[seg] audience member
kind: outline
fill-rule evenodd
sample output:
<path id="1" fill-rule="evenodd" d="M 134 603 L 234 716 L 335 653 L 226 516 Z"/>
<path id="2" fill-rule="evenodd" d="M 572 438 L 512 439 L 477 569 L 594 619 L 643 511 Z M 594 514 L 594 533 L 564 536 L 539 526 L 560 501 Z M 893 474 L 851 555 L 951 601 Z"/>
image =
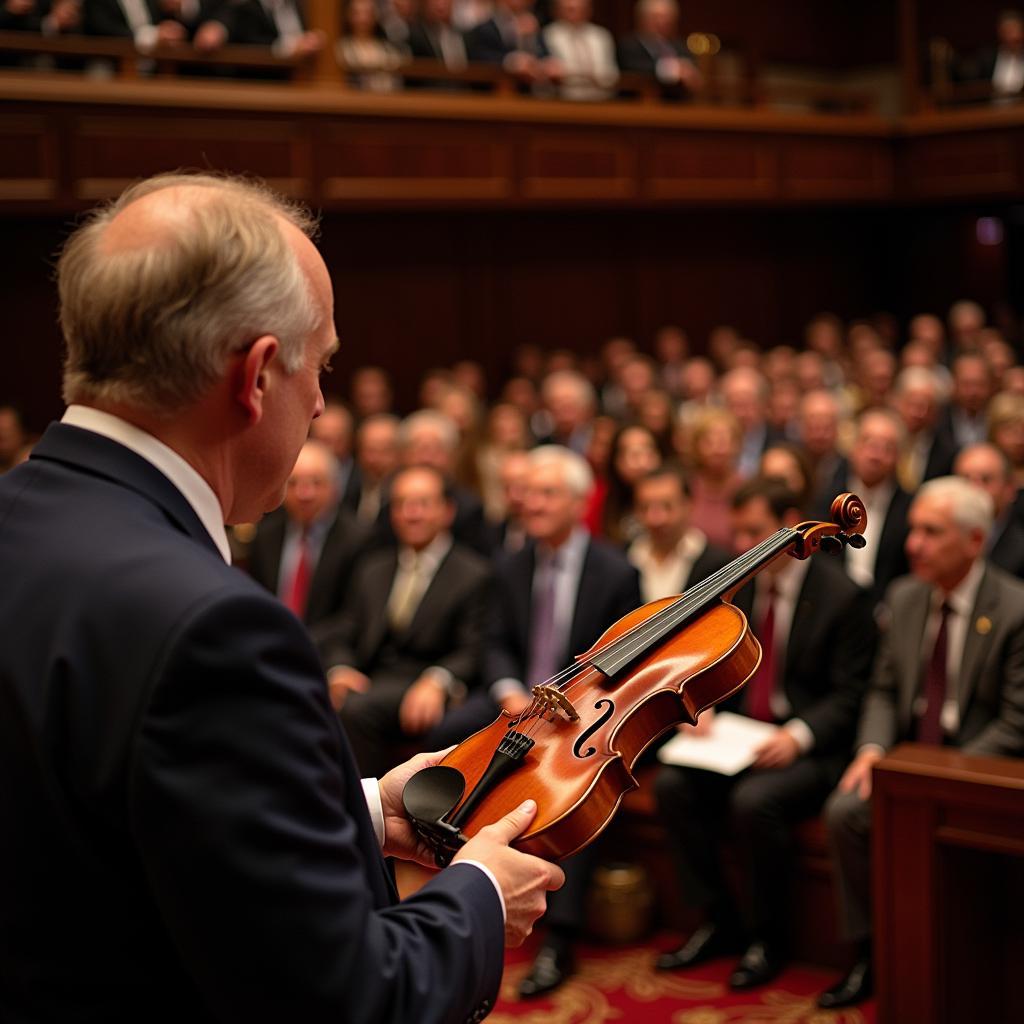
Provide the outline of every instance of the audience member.
<path id="1" fill-rule="evenodd" d="M 739 423 L 730 411 L 711 407 L 704 411 L 695 422 L 692 433 L 689 465 L 690 473 L 689 482 L 693 507 L 692 518 L 694 525 L 703 531 L 711 543 L 727 548 L 732 546 L 732 534 L 729 517 L 733 496 L 743 481 L 737 469 L 743 433 Z"/>
<path id="2" fill-rule="evenodd" d="M 863 533 L 867 544 L 862 548 L 847 547 L 844 552 L 847 569 L 853 580 L 871 591 L 876 601 L 880 601 L 891 581 L 907 571 L 904 543 L 910 496 L 897 483 L 896 470 L 904 439 L 903 425 L 896 413 L 886 409 L 870 409 L 860 416 L 849 458 L 842 460 L 833 479 L 819 495 L 816 505 L 818 517 L 827 520 L 832 501 L 839 493 L 852 492 L 862 499 L 867 513 L 868 529 Z"/>
<path id="3" fill-rule="evenodd" d="M 987 419 L 987 405 L 992 396 L 992 374 L 987 362 L 980 352 L 969 351 L 955 357 L 952 366 L 952 391 L 950 401 L 940 415 L 937 429 L 956 450 L 985 440 L 988 432 Z"/>
<path id="4" fill-rule="evenodd" d="M 412 58 L 441 61 L 447 70 L 457 72 L 464 70 L 469 61 L 463 32 L 453 24 L 453 0 L 423 0 L 419 18 L 409 24 L 408 47 Z M 436 88 L 439 83 L 418 81 L 417 86 L 428 85 Z M 460 83 L 449 83 L 443 87 L 450 89 L 460 87 Z"/>
<path id="5" fill-rule="evenodd" d="M 654 436 L 659 452 L 664 459 L 674 454 L 675 413 L 672 399 L 668 391 L 656 388 L 646 392 L 640 399 L 636 417 L 638 424 L 646 428 Z"/>
<path id="6" fill-rule="evenodd" d="M 596 398 L 592 385 L 581 375 L 573 371 L 565 370 L 550 374 L 544 379 L 541 390 L 542 400 L 550 422 L 549 431 L 540 442 L 562 445 L 580 454 L 586 453 L 596 411 Z"/>
<path id="7" fill-rule="evenodd" d="M 628 561 L 639 571 L 642 599 L 647 602 L 682 593 L 711 575 L 730 561 L 732 556 L 726 549 L 709 544 L 705 535 L 691 523 L 691 504 L 683 469 L 677 465 L 665 464 L 638 480 L 635 486 L 635 509 L 642 531 L 630 545 L 627 552 Z"/>
<path id="8" fill-rule="evenodd" d="M 472 29 L 467 36 L 466 43 L 470 59 L 498 65 L 525 85 L 532 87 L 535 93 L 549 94 L 563 76 L 563 69 L 559 60 L 551 54 L 533 9 L 533 0 L 498 0 L 492 17 Z"/>
<path id="9" fill-rule="evenodd" d="M 411 27 L 415 19 L 417 0 L 381 0 L 379 21 L 375 16 L 381 34 L 393 50 L 401 54 L 408 53 Z"/>
<path id="10" fill-rule="evenodd" d="M 905 431 L 905 441 L 898 465 L 898 478 L 901 488 L 912 494 L 923 481 L 951 473 L 955 450 L 951 433 L 937 430 L 941 404 L 940 384 L 933 370 L 917 367 L 908 367 L 900 372 L 894 383 L 892 404 L 902 421 Z"/>
<path id="11" fill-rule="evenodd" d="M 678 32 L 678 6 L 675 0 L 638 0 L 635 9 L 635 32 L 620 39 L 618 50 L 618 63 L 621 70 L 653 76 L 660 83 L 664 98 L 679 100 L 687 97 L 698 91 L 702 84 L 701 76 Z"/>
<path id="12" fill-rule="evenodd" d="M 524 450 L 509 450 L 502 457 L 499 470 L 499 477 L 503 493 L 504 516 L 495 525 L 492 548 L 496 556 L 515 553 L 523 548 L 528 540 L 524 520 L 525 497 L 530 465 L 529 453 Z"/>
<path id="13" fill-rule="evenodd" d="M 402 52 L 391 39 L 382 37 L 373 0 L 347 0 L 344 18 L 345 30 L 336 42 L 336 58 L 345 70 L 348 83 L 357 89 L 377 93 L 389 93 L 397 91 L 402 87 L 402 79 L 396 72 L 402 61 Z"/>
<path id="14" fill-rule="evenodd" d="M 597 101 L 612 98 L 619 74 L 615 59 L 615 44 L 608 30 L 592 22 L 592 0 L 555 0 L 556 20 L 543 28 L 543 37 L 549 51 L 561 64 L 562 72 L 558 94 L 564 99 L 578 101 Z"/>
<path id="15" fill-rule="evenodd" d="M 302 448 L 288 479 L 283 506 L 260 520 L 248 553 L 248 572 L 254 579 L 280 598 L 307 625 L 312 626 L 339 612 L 345 600 L 354 564 L 369 534 L 368 528 L 360 526 L 349 510 L 339 507 L 336 462 L 330 450 L 321 442 L 310 440 Z"/>
<path id="16" fill-rule="evenodd" d="M 850 580 L 836 560 L 783 558 L 771 562 L 755 579 L 752 620 L 762 648 L 762 661 L 740 695 L 724 706 L 775 726 L 773 734 L 761 744 L 752 767 L 736 776 L 671 766 L 660 769 L 654 788 L 687 902 L 703 911 L 706 922 L 679 949 L 659 955 L 656 966 L 663 970 L 693 967 L 713 957 L 743 952 L 728 981 L 734 991 L 769 983 L 787 963 L 791 949 L 793 848 L 792 829 L 798 822 L 817 813 L 846 765 L 875 645 L 875 632 L 869 596 Z M 783 527 L 793 527 L 803 518 L 795 497 L 780 481 L 754 479 L 734 496 L 733 523 L 737 551 L 748 551 Z M 750 885 L 749 928 L 745 926 L 723 870 L 719 841 L 728 825 L 737 837 Z"/>
<path id="17" fill-rule="evenodd" d="M 358 423 L 370 416 L 393 413 L 393 390 L 389 374 L 379 366 L 363 366 L 352 373 L 350 389 L 351 405 Z"/>
<path id="18" fill-rule="evenodd" d="M 661 385 L 675 402 L 686 397 L 685 384 L 685 369 L 689 352 L 689 341 L 685 330 L 677 325 L 668 324 L 661 327 L 656 331 L 654 339 L 654 350 L 661 378 Z"/>
<path id="19" fill-rule="evenodd" d="M 484 511 L 489 522 L 496 523 L 501 522 L 507 514 L 506 498 L 507 492 L 502 478 L 503 468 L 510 453 L 528 449 L 532 443 L 526 419 L 517 406 L 507 403 L 496 403 L 488 413 L 486 434 L 478 450 L 477 459 Z"/>
<path id="20" fill-rule="evenodd" d="M 842 457 L 839 448 L 841 409 L 839 401 L 831 390 L 817 389 L 805 393 L 799 408 L 797 418 L 797 432 L 801 443 L 811 463 L 816 494 L 831 485 L 840 468 Z"/>
<path id="21" fill-rule="evenodd" d="M 810 513 L 816 493 L 809 461 L 802 447 L 788 442 L 775 442 L 765 449 L 761 457 L 757 475 L 763 478 L 781 480 L 795 496 L 798 508 L 806 515 Z"/>
<path id="22" fill-rule="evenodd" d="M 355 455 L 358 474 L 358 490 L 355 507 L 356 515 L 360 523 L 373 524 L 377 521 L 386 499 L 388 481 L 400 464 L 400 450 L 399 437 L 401 424 L 397 417 L 387 414 L 374 414 L 363 420 L 357 430 Z"/>
<path id="23" fill-rule="evenodd" d="M 0 9 L 0 31 L 14 31 L 37 32 L 47 37 L 81 30 L 82 22 L 82 0 L 8 0 Z"/>
<path id="24" fill-rule="evenodd" d="M 266 3 L 262 0 L 233 0 L 216 6 L 209 17 L 196 30 L 194 40 L 195 49 L 205 52 L 215 51 L 227 43 L 268 46 L 274 54 L 285 57 L 309 56 L 320 51 L 324 45 L 324 35 L 316 30 L 307 30 L 301 5 L 294 0 L 276 0 L 272 3 Z M 183 6 L 189 0 L 181 0 Z"/>
<path id="25" fill-rule="evenodd" d="M 986 323 L 986 316 L 980 305 L 970 300 L 959 300 L 952 305 L 948 313 L 949 337 L 952 348 L 952 356 L 977 352 L 980 346 L 980 335 Z"/>
<path id="26" fill-rule="evenodd" d="M 1024 577 L 1024 525 L 1014 513 L 1014 504 L 1017 494 L 1013 479 L 1012 465 L 1006 455 L 992 443 L 981 443 L 964 448 L 957 456 L 954 467 L 956 475 L 965 479 L 987 493 L 993 502 L 994 522 L 983 549 L 984 556 L 993 565 L 1017 577 Z"/>
<path id="27" fill-rule="evenodd" d="M 339 710 L 363 774 L 380 777 L 400 758 L 397 745 L 416 737 L 428 750 L 439 749 L 429 733 L 441 722 L 448 702 L 457 702 L 478 683 L 491 567 L 477 554 L 452 541 L 451 531 L 455 507 L 444 475 L 424 465 L 399 470 L 392 484 L 389 512 L 398 547 L 368 553 L 358 566 L 342 613 L 317 629 L 318 646 L 328 679 L 333 707 Z"/>
<path id="28" fill-rule="evenodd" d="M 338 503 L 354 513 L 358 505 L 361 485 L 360 472 L 353 455 L 353 419 L 351 413 L 345 405 L 337 400 L 327 400 L 323 413 L 311 424 L 310 437 L 321 442 L 331 450 L 336 464 Z"/>
<path id="29" fill-rule="evenodd" d="M 658 467 L 662 459 L 656 438 L 644 427 L 633 424 L 619 428 L 613 441 L 607 479 L 608 483 L 599 506 L 588 508 L 587 520 L 592 532 L 619 546 L 624 546 L 636 537 L 640 528 L 635 516 L 634 491 L 636 482 Z"/>
<path id="30" fill-rule="evenodd" d="M 742 437 L 737 469 L 741 477 L 748 478 L 755 474 L 763 451 L 771 441 L 782 438 L 773 436 L 769 429 L 766 416 L 768 385 L 760 371 L 746 367 L 739 367 L 728 372 L 721 378 L 720 389 L 724 405 L 740 424 Z"/>
<path id="31" fill-rule="evenodd" d="M 139 50 L 144 52 L 152 49 L 158 44 L 173 44 L 186 42 L 194 33 L 201 18 L 201 0 L 85 0 L 82 6 L 82 27 L 85 34 L 100 36 L 132 38 Z"/>
<path id="32" fill-rule="evenodd" d="M 859 947 L 858 959 L 846 976 L 819 997 L 822 1008 L 834 1009 L 860 1002 L 872 992 L 870 855 L 872 768 L 888 750 L 903 740 L 954 746 L 969 754 L 1020 757 L 1024 752 L 1024 585 L 983 560 L 983 549 L 992 525 L 991 499 L 968 481 L 946 477 L 923 483 L 911 506 L 906 547 L 913 576 L 895 581 L 886 596 L 887 624 L 858 728 L 855 756 L 826 805 L 826 822 L 841 885 L 844 936 Z"/>

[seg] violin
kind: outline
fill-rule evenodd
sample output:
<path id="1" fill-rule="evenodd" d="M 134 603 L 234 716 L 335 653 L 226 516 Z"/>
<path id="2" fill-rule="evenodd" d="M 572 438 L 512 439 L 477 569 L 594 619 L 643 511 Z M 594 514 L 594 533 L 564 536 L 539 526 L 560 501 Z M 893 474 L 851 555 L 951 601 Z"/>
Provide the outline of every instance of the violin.
<path id="1" fill-rule="evenodd" d="M 731 602 L 736 592 L 775 559 L 787 554 L 803 560 L 818 550 L 838 554 L 847 545 L 863 548 L 867 519 L 863 501 L 848 492 L 837 497 L 830 508 L 831 522 L 807 521 L 779 531 L 680 596 L 664 598 L 643 605 L 611 625 L 592 647 L 556 676 L 533 687 L 533 702 L 517 716 L 502 711 L 497 719 L 449 752 L 439 764 L 414 774 L 403 791 L 404 808 L 417 831 L 433 850 L 438 866 L 445 866 L 470 836 L 532 797 L 538 810 L 528 830 L 513 842 L 513 847 L 549 860 L 562 860 L 588 845 L 607 827 L 626 792 L 638 787 L 632 769 L 643 752 L 661 733 L 682 722 L 695 725 L 700 714 L 739 691 L 754 674 L 761 660 L 761 648 L 743 613 Z"/>

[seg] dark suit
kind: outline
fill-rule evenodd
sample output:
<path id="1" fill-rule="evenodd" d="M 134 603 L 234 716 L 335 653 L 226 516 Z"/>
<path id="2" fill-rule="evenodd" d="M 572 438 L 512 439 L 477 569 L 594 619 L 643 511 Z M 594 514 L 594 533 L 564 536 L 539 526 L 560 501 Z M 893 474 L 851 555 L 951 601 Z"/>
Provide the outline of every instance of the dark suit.
<path id="1" fill-rule="evenodd" d="M 373 681 L 369 692 L 349 694 L 342 710 L 342 720 L 364 773 L 379 775 L 392 764 L 395 743 L 404 738 L 398 718 L 400 704 L 408 688 L 431 666 L 446 669 L 454 678 L 472 689 L 478 683 L 484 642 L 484 628 L 491 575 L 490 565 L 475 553 L 454 543 L 438 568 L 407 626 L 395 634 L 389 625 L 388 601 L 398 566 L 396 549 L 371 552 L 361 561 L 351 583 L 349 597 L 341 614 L 331 621 L 323 623 L 316 633 L 324 669 L 345 665 L 366 674 Z M 424 749 L 440 748 L 430 733 L 424 739 Z"/>
<path id="2" fill-rule="evenodd" d="M 121 4 L 116 0 L 86 0 L 82 7 L 82 29 L 85 34 L 98 36 L 119 37 L 132 37 L 133 33 Z M 201 19 L 199 12 L 194 20 L 189 21 L 167 14 L 161 7 L 158 0 L 141 0 L 153 25 L 158 25 L 163 21 L 176 21 L 182 24 L 191 35 Z M 206 10 L 207 5 L 203 3 L 201 9 Z"/>
<path id="3" fill-rule="evenodd" d="M 466 46 L 470 60 L 489 63 L 500 64 L 513 52 L 522 51 L 539 58 L 546 58 L 551 55 L 541 31 L 526 37 L 517 37 L 511 32 L 503 33 L 502 27 L 496 19 L 492 17 L 473 28 L 466 36 Z"/>
<path id="4" fill-rule="evenodd" d="M 994 524 L 987 551 L 987 558 L 992 564 L 1018 578 L 1024 577 L 1024 527 L 1014 514 L 1012 508 L 1006 511 L 1005 516 Z"/>
<path id="5" fill-rule="evenodd" d="M 354 565 L 371 531 L 343 508 L 339 508 L 327 532 L 310 581 L 303 621 L 312 626 L 340 612 L 345 601 Z M 266 516 L 258 526 L 249 551 L 248 570 L 251 576 L 272 593 L 278 593 L 281 563 L 288 523 L 287 513 L 282 508 Z"/>
<path id="6" fill-rule="evenodd" d="M 913 497 L 897 485 L 883 520 L 880 524 L 876 518 L 869 518 L 867 529 L 872 532 L 881 530 L 873 570 L 873 581 L 870 591 L 876 603 L 881 601 L 893 580 L 910 571 L 904 547 L 908 528 L 907 519 Z M 819 495 L 815 505 L 814 517 L 828 521 L 831 503 L 837 495 L 850 490 L 848 461 L 844 458 L 840 462 L 832 479 Z M 844 548 L 843 559 L 848 556 Z"/>
<path id="7" fill-rule="evenodd" d="M 814 738 L 813 747 L 785 768 L 746 771 L 735 777 L 669 765 L 660 770 L 655 783 L 659 807 L 669 832 L 685 898 L 725 927 L 740 928 L 739 915 L 721 868 L 718 840 L 729 824 L 739 840 L 749 874 L 753 901 L 750 923 L 754 936 L 787 947 L 790 916 L 788 881 L 793 867 L 791 853 L 793 824 L 817 813 L 846 763 L 877 638 L 869 595 L 853 583 L 836 562 L 821 554 L 811 560 L 795 603 L 779 684 L 792 711 L 788 717 L 804 721 Z M 743 690 L 725 706 L 741 712 L 749 692 Z"/>
<path id="8" fill-rule="evenodd" d="M 224 561 L 183 495 L 151 464 L 113 441 L 67 425 L 50 426 L 28 463 L 0 478 L 0 578 L 18 583 L 0 588 L 0 797 L 0 1018 L 5 1021 L 212 1022 L 462 1021 L 493 1003 L 500 979 L 503 925 L 498 896 L 485 875 L 467 866 L 444 872 L 400 907 L 375 837 L 351 752 L 329 703 L 319 662 L 301 624 L 264 590 Z"/>
<path id="9" fill-rule="evenodd" d="M 968 620 L 957 688 L 958 730 L 946 741 L 968 754 L 1017 757 L 1024 755 L 1024 584 L 996 568 L 987 564 Z M 872 743 L 885 750 L 915 735 L 914 703 L 921 687 L 924 635 L 932 594 L 930 585 L 910 576 L 895 581 L 886 597 L 888 622 L 864 704 L 857 736 L 857 749 Z M 870 887 L 869 864 L 871 804 L 856 793 L 834 792 L 825 808 L 833 854 L 839 866 L 846 938 L 861 941 L 870 935 Z"/>
<path id="10" fill-rule="evenodd" d="M 617 42 L 617 64 L 622 71 L 649 75 L 655 78 L 658 61 L 666 57 L 673 56 L 690 60 L 690 54 L 682 40 L 660 40 L 636 33 L 625 36 Z M 679 83 L 662 83 L 662 92 L 665 98 L 680 100 L 690 95 L 685 87 Z"/>
<path id="11" fill-rule="evenodd" d="M 218 7 L 213 17 L 224 25 L 228 32 L 228 41 L 232 44 L 241 44 L 271 46 L 279 39 L 279 30 L 277 24 L 260 0 L 228 0 Z M 305 28 L 306 24 L 301 3 L 294 3 L 294 7 L 301 25 Z"/>

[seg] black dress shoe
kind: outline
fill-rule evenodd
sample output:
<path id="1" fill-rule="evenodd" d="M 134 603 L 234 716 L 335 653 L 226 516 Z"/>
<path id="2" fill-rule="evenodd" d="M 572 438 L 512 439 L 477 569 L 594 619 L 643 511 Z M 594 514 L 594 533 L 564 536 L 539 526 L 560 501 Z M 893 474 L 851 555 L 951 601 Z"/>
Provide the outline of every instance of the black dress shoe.
<path id="1" fill-rule="evenodd" d="M 818 999 L 818 1007 L 825 1009 L 838 1009 L 857 1004 L 871 997 L 873 993 L 873 973 L 870 959 L 862 959 L 857 961 L 844 978 L 821 994 Z"/>
<path id="2" fill-rule="evenodd" d="M 523 999 L 535 998 L 554 990 L 572 973 L 574 965 L 571 948 L 567 946 L 543 944 L 538 952 L 530 971 L 519 985 L 519 996 Z"/>
<path id="3" fill-rule="evenodd" d="M 766 984 L 775 978 L 782 970 L 785 965 L 785 960 L 777 950 L 763 941 L 755 941 L 748 948 L 731 974 L 728 981 L 729 987 L 735 991 L 742 991 Z"/>
<path id="4" fill-rule="evenodd" d="M 690 937 L 688 941 L 676 950 L 659 954 L 654 963 L 657 970 L 672 970 L 692 967 L 720 956 L 733 954 L 742 947 L 735 931 L 713 923 L 707 923 L 698 928 Z"/>

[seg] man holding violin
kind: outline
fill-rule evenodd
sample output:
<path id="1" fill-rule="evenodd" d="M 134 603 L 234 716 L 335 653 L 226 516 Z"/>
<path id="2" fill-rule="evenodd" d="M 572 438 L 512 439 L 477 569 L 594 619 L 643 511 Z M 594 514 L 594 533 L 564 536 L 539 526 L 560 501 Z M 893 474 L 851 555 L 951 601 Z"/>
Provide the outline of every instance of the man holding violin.
<path id="1" fill-rule="evenodd" d="M 876 632 L 868 593 L 851 581 L 839 562 L 822 554 L 812 559 L 777 558 L 755 577 L 750 621 L 762 647 L 762 663 L 743 689 L 721 707 L 775 724 L 775 732 L 762 745 L 751 768 L 734 777 L 696 769 L 666 766 L 656 776 L 656 797 L 670 837 L 685 899 L 706 914 L 706 922 L 679 949 L 659 955 L 655 966 L 663 970 L 687 968 L 721 955 L 743 954 L 728 981 L 735 991 L 769 983 L 782 970 L 789 956 L 789 885 L 793 825 L 817 813 L 840 775 L 847 760 L 875 646 Z M 760 478 L 747 483 L 733 501 L 734 546 L 740 554 L 802 519 L 796 496 L 780 481 Z M 745 916 L 728 888 L 717 845 L 727 831 L 738 840 L 751 895 Z"/>

